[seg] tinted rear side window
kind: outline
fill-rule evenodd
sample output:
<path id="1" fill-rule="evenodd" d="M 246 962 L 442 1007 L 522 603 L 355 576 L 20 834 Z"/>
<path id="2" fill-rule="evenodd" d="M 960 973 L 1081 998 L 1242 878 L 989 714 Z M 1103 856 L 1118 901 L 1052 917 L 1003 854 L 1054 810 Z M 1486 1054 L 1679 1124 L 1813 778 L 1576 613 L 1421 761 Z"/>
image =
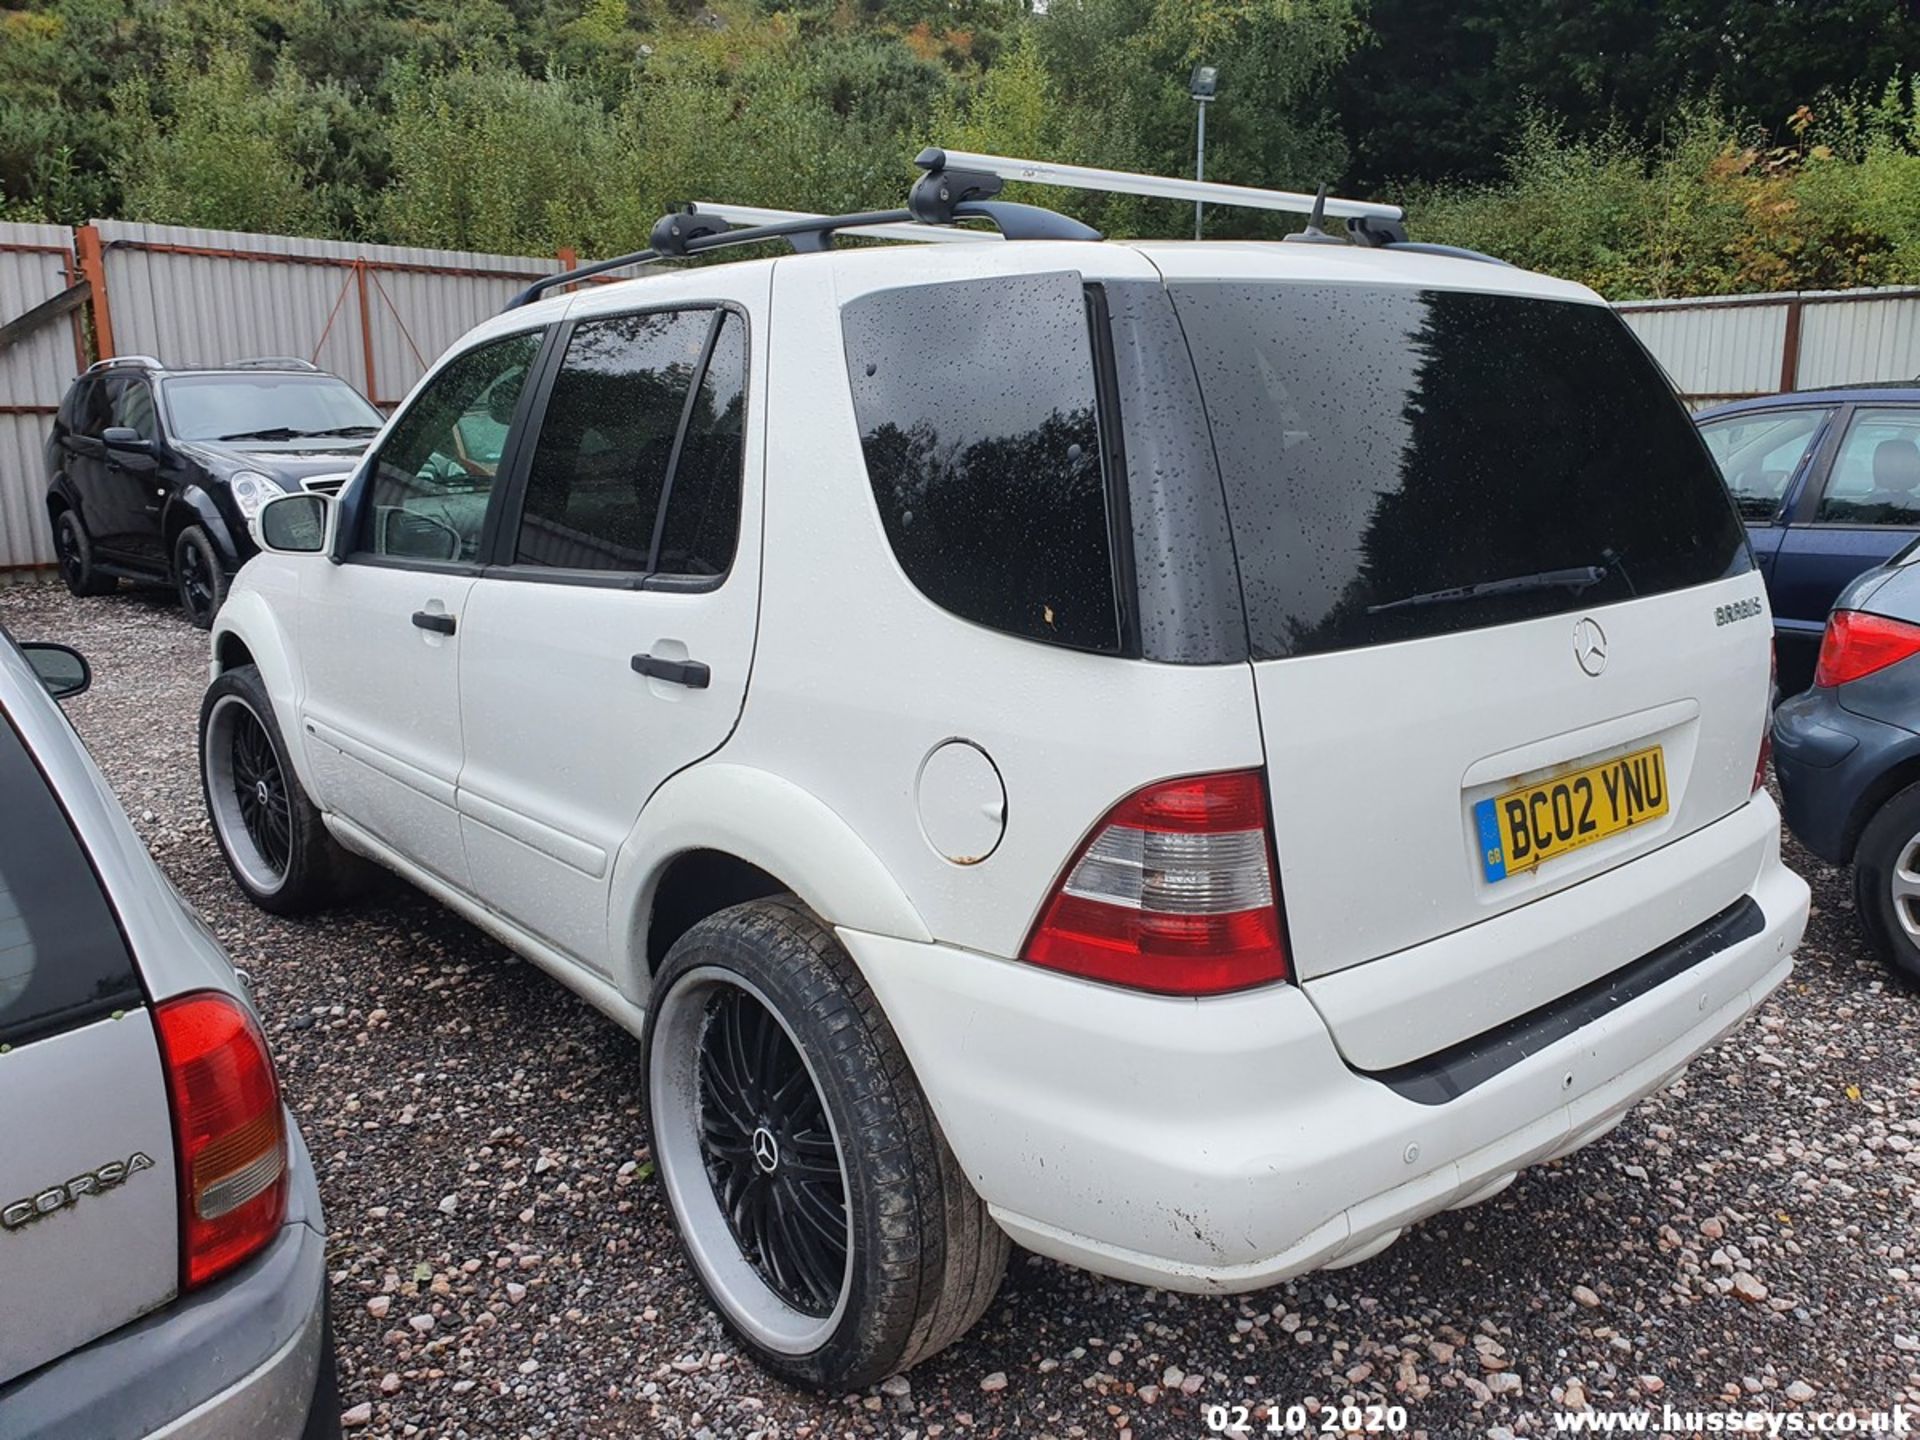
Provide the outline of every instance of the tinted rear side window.
<path id="1" fill-rule="evenodd" d="M 1257 660 L 1371 645 L 1534 618 L 1704 583 L 1751 567 L 1745 536 L 1710 457 L 1660 372 L 1618 319 L 1600 306 L 1490 295 L 1369 286 L 1194 282 L 1171 287 L 1198 372 L 1225 486 L 1253 653 Z M 1515 584 L 1471 599 L 1440 593 L 1502 580 Z"/>
<path id="2" fill-rule="evenodd" d="M 745 325 L 740 316 L 722 313 L 704 375 L 687 419 L 662 526 L 657 537 L 657 573 L 706 577 L 722 576 L 730 567 L 737 543 L 741 504 L 747 349 Z"/>
<path id="3" fill-rule="evenodd" d="M 993 278 L 875 292 L 849 303 L 842 313 L 850 380 L 868 474 L 888 539 L 905 573 L 931 600 L 966 619 L 1020 636 L 1086 649 L 1115 650 L 1121 644 L 1113 561 L 1096 414 L 1096 390 L 1084 291 L 1077 274 Z"/>
<path id="4" fill-rule="evenodd" d="M 0 831 L 0 1046 L 21 1044 L 143 1002 L 131 958 L 90 865 L 63 812 L 4 714 L 0 712 Z"/>

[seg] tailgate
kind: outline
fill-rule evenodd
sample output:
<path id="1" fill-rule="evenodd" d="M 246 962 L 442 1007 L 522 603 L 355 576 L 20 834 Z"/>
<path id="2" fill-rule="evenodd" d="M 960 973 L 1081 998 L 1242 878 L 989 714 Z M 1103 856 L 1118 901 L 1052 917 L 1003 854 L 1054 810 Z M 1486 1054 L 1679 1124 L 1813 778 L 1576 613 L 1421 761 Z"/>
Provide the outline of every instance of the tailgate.
<path id="1" fill-rule="evenodd" d="M 1747 803 L 1766 717 L 1770 631 L 1760 576 L 1718 470 L 1661 372 L 1616 316 L 1587 291 L 1465 260 L 1403 273 L 1387 256 L 1366 283 L 1244 278 L 1169 282 L 1206 405 L 1231 525 L 1266 757 L 1291 960 L 1304 986 L 1537 904 L 1702 829 Z M 1463 984 L 1517 1006 L 1542 981 L 1524 925 L 1486 926 Z M 1735 899 L 1713 868 L 1678 880 L 1677 908 L 1708 915 Z M 1561 992 L 1637 957 L 1624 936 L 1591 948 Z M 1435 1049 L 1454 1035 L 1457 1017 L 1433 1006 Z"/>
<path id="2" fill-rule="evenodd" d="M 159 1050 L 128 949 L 84 851 L 32 758 L 0 711 L 0 923 L 0 1231 L 0 1385 L 169 1301 L 177 1289 L 178 1223 L 171 1120 Z"/>
<path id="3" fill-rule="evenodd" d="M 1294 970 L 1306 981 L 1406 949 L 1552 895 L 1712 823 L 1748 801 L 1766 705 L 1768 628 L 1761 619 L 1730 627 L 1715 622 L 1724 605 L 1752 596 L 1758 577 L 1747 575 L 1698 589 L 1494 628 L 1254 666 Z M 1552 828 L 1556 799 L 1575 839 L 1581 822 L 1613 821 L 1609 792 L 1637 785 L 1644 819 L 1530 865 L 1524 853 L 1489 867 L 1479 811 L 1482 801 L 1534 801 L 1539 822 Z M 1588 676 L 1575 655 L 1576 631 L 1588 619 L 1604 633 L 1608 663 L 1598 676 Z M 1649 750 L 1660 753 L 1660 775 L 1648 772 Z M 1606 762 L 1633 758 L 1617 773 Z"/>

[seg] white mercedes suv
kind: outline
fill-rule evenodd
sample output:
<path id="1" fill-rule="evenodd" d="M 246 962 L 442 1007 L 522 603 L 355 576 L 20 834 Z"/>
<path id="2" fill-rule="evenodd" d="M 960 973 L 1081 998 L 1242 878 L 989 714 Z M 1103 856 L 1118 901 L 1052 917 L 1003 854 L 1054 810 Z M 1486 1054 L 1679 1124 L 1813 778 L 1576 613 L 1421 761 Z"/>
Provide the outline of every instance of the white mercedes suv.
<path id="1" fill-rule="evenodd" d="M 961 1335 L 994 1296 L 1010 1241 L 1106 1275 L 1173 1289 L 1239 1291 L 1375 1255 L 1421 1217 L 1494 1195 L 1523 1167 L 1587 1145 L 1749 1013 L 1788 975 L 1809 892 L 1783 864 L 1765 773 L 1771 630 L 1760 576 L 1713 463 L 1655 364 L 1593 292 L 1472 256 L 1434 254 L 1356 226 L 1360 244 L 1102 243 L 1095 237 L 836 250 L 675 269 L 520 304 L 471 332 L 424 377 L 339 494 L 278 498 L 215 626 L 201 752 L 210 816 L 237 880 L 261 906 L 288 913 L 336 903 L 366 860 L 393 870 L 554 975 L 641 1038 L 654 1158 L 694 1275 L 755 1357 L 788 1380 L 844 1391 L 905 1368 Z M 715 238 L 683 214 L 656 229 L 656 247 L 681 254 L 781 225 Z M 983 201 L 1012 235 L 1077 233 Z"/>

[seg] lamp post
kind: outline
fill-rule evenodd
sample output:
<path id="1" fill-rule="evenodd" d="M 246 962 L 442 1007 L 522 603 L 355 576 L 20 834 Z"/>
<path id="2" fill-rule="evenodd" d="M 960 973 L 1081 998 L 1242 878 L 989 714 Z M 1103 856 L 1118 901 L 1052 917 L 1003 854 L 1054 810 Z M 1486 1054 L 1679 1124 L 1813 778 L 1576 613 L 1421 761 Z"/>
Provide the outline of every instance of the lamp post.
<path id="1" fill-rule="evenodd" d="M 1190 76 L 1190 94 L 1197 107 L 1196 181 L 1204 181 L 1205 114 L 1207 105 L 1216 97 L 1218 85 L 1218 67 L 1203 64 L 1194 66 Z M 1195 205 L 1195 226 L 1194 239 L 1202 239 L 1204 203 L 1196 198 Z"/>

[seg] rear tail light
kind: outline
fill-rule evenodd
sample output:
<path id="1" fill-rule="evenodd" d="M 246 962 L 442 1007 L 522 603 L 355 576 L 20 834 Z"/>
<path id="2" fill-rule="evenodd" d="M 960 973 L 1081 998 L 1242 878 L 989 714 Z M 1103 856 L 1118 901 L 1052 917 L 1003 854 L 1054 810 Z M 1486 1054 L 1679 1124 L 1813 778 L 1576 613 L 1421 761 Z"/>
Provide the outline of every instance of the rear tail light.
<path id="1" fill-rule="evenodd" d="M 1836 686 L 1856 680 L 1920 653 L 1920 627 L 1870 613 L 1841 610 L 1829 616 L 1816 667 L 1814 685 L 1822 687 Z"/>
<path id="2" fill-rule="evenodd" d="M 232 1269 L 265 1246 L 283 1224 L 287 1204 L 287 1144 L 278 1083 L 264 1039 L 252 1016 L 233 998 L 217 992 L 198 992 L 160 1003 L 155 1010 L 158 1037 L 167 1075 L 181 1188 L 183 1289 L 201 1286 Z"/>
<path id="3" fill-rule="evenodd" d="M 1262 773 L 1241 771 L 1161 782 L 1132 794 L 1109 811 L 1062 878 L 1024 948 L 1026 961 L 1087 978 L 1155 992 L 1183 995 L 1215 994 L 1287 979 L 1289 970 L 1282 934 Z"/>

